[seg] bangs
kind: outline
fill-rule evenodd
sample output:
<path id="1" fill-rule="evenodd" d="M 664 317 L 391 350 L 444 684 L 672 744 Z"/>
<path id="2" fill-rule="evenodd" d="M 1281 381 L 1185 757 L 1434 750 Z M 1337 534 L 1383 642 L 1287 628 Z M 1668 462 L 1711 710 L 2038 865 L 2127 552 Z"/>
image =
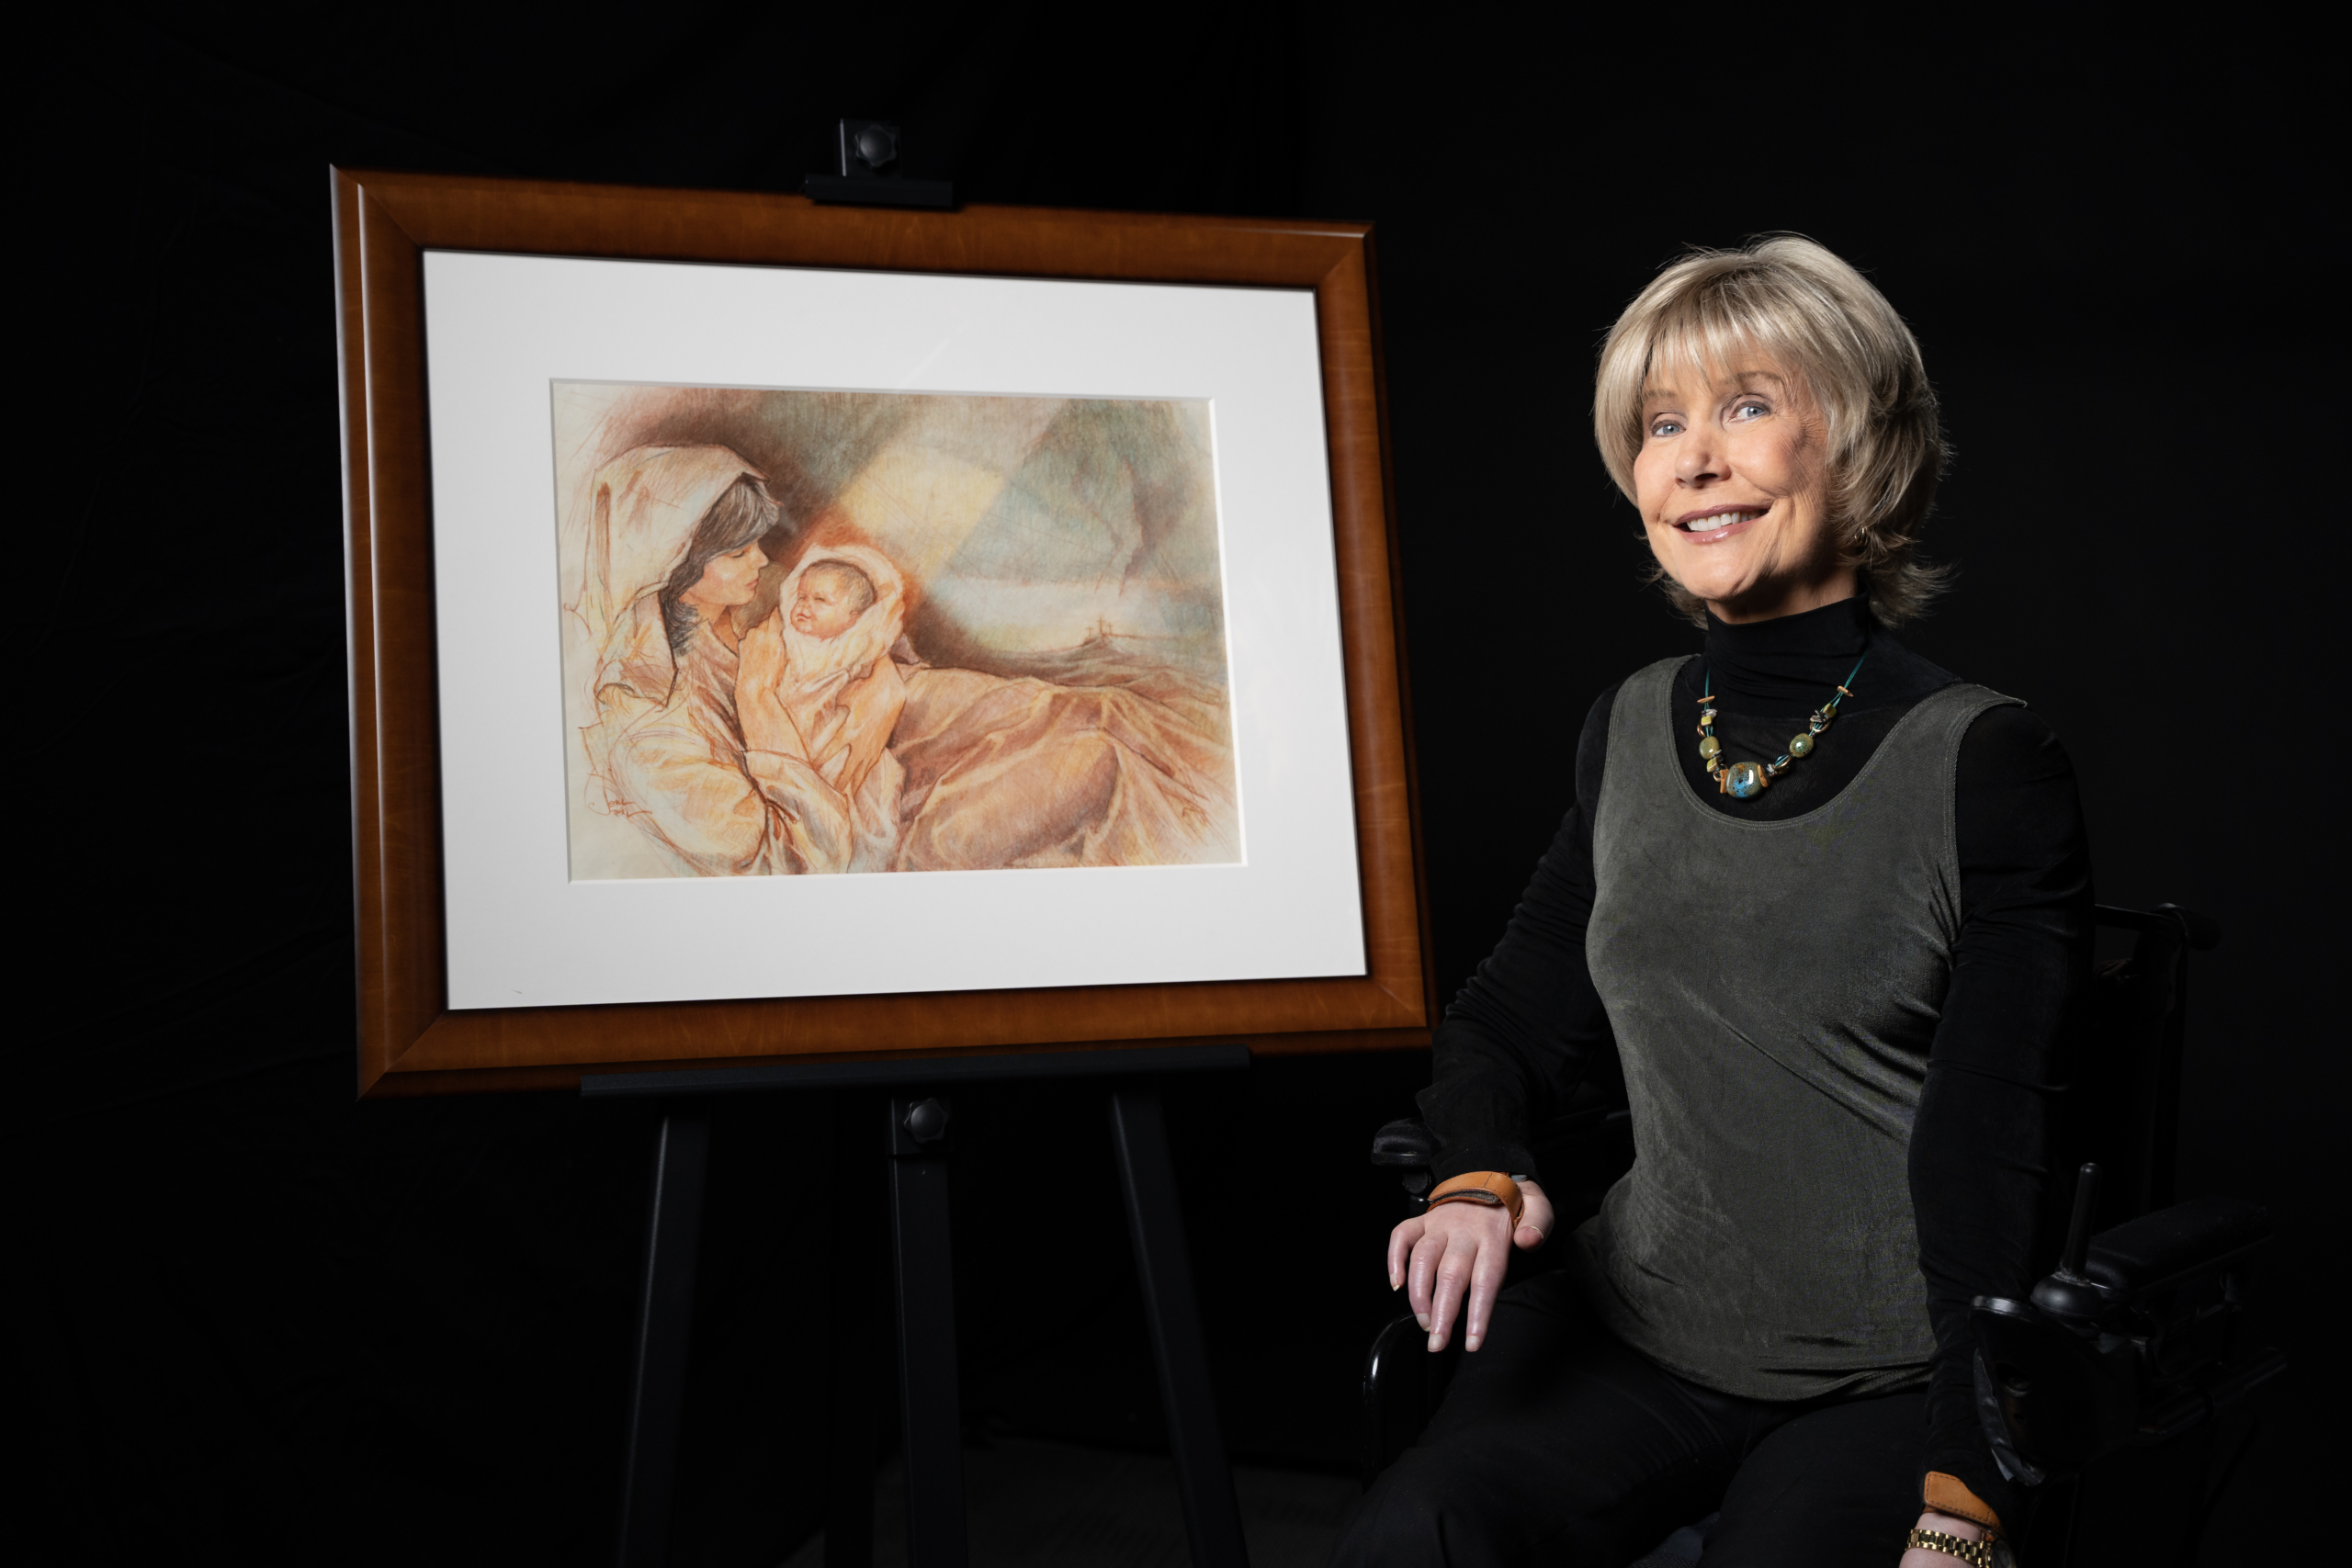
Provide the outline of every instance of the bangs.
<path id="1" fill-rule="evenodd" d="M 1649 321 L 1639 390 L 1644 398 L 1659 375 L 1691 374 L 1712 388 L 1758 371 L 1781 377 L 1820 405 L 1828 424 L 1833 461 L 1850 454 L 1858 432 L 1851 375 L 1840 375 L 1844 359 L 1825 338 L 1837 334 L 1838 312 L 1826 301 L 1773 286 L 1781 280 L 1735 273 L 1716 276 L 1664 302 Z"/>
<path id="2" fill-rule="evenodd" d="M 1661 383 L 1687 377 L 1712 389 L 1760 375 L 1785 382 L 1794 389 L 1811 395 L 1815 378 L 1785 349 L 1745 323 L 1724 318 L 1720 312 L 1691 310 L 1679 319 L 1661 321 L 1644 358 L 1638 392 L 1643 404 Z"/>
<path id="3" fill-rule="evenodd" d="M 688 554 L 692 558 L 731 554 L 763 536 L 781 522 L 781 510 L 757 478 L 746 473 L 715 501 L 699 522 Z"/>
<path id="4" fill-rule="evenodd" d="M 1734 319 L 1713 297 L 1702 295 L 1682 299 L 1656 321 L 1644 358 L 1644 391 L 1661 375 L 1690 374 L 1711 386 L 1718 385 L 1767 361 L 1777 373 L 1788 369 L 1787 355 L 1747 323 Z"/>

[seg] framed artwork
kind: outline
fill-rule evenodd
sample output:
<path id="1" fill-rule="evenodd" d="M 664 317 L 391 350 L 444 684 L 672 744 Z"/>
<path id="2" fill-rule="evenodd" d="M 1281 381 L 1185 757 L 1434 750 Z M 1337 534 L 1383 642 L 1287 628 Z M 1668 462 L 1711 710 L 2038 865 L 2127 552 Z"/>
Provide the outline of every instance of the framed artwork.
<path id="1" fill-rule="evenodd" d="M 1261 1051 L 1423 1043 L 1431 1018 L 1366 230 L 1361 226 L 976 208 L 948 214 L 815 206 L 802 197 L 334 172 L 349 572 L 361 1087 L 367 1094 L 555 1086 L 616 1070 L 1244 1040 Z"/>

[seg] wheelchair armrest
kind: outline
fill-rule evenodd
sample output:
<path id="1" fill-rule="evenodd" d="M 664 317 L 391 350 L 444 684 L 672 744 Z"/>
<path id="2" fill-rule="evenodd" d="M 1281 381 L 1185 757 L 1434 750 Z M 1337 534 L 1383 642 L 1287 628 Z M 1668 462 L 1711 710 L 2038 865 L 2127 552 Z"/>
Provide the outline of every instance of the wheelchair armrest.
<path id="1" fill-rule="evenodd" d="M 2188 1201 L 2120 1224 L 2092 1238 L 2084 1275 L 2117 1305 L 2141 1303 L 2202 1274 L 2234 1261 L 2267 1241 L 2271 1234 L 2267 1209 L 2254 1203 L 2221 1197 L 2207 1197 Z"/>
<path id="2" fill-rule="evenodd" d="M 2165 1441 L 2233 1404 L 2284 1369 L 2284 1358 L 2271 1348 L 2250 1352 L 2238 1342 L 2237 1322 L 2244 1309 L 2242 1262 L 2271 1235 L 2267 1212 L 2258 1205 L 2224 1198 L 2199 1198 L 2132 1221 L 2094 1236 L 2083 1236 L 2097 1174 L 2087 1167 L 2066 1262 L 2034 1286 L 2030 1302 L 1977 1296 L 1971 1311 L 1979 1348 L 1976 1374 L 1979 1415 L 1989 1442 L 2007 1471 L 2033 1482 L 2041 1472 L 2067 1472 L 2126 1444 Z"/>

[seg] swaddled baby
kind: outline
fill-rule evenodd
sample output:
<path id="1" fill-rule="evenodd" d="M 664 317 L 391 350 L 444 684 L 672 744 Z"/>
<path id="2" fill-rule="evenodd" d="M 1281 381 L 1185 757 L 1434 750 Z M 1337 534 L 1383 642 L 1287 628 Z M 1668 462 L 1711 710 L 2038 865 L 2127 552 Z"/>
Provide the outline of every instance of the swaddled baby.
<path id="1" fill-rule="evenodd" d="M 737 692 L 750 768 L 765 795 L 790 818 L 793 857 L 805 871 L 886 870 L 897 845 L 903 771 L 886 748 L 905 702 L 905 689 L 889 654 L 902 632 L 906 605 L 902 577 L 884 555 L 861 546 L 812 548 L 783 583 L 777 611 L 743 636 Z"/>

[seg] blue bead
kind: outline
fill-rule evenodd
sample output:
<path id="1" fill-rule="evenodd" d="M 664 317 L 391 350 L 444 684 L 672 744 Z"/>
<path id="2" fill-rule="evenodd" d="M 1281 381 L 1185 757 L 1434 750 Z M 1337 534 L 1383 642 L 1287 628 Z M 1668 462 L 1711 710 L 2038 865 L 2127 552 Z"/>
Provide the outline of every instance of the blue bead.
<path id="1" fill-rule="evenodd" d="M 1727 773 L 1727 793 L 1736 798 L 1746 799 L 1759 794 L 1764 786 L 1761 769 L 1755 762 L 1740 762 L 1733 765 Z"/>

